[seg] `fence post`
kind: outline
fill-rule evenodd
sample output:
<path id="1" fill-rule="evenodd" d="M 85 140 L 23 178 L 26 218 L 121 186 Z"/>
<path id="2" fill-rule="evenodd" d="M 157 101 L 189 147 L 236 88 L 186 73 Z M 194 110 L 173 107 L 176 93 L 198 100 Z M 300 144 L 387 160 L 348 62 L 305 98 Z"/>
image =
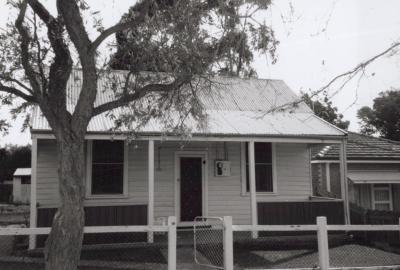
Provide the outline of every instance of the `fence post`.
<path id="1" fill-rule="evenodd" d="M 329 246 L 328 239 L 327 222 L 326 217 L 322 216 L 321 217 L 317 217 L 317 223 L 318 229 L 317 233 L 318 239 L 318 247 L 319 261 L 319 265 L 321 270 L 328 270 L 329 268 Z"/>
<path id="2" fill-rule="evenodd" d="M 224 216 L 223 220 L 224 228 L 223 244 L 224 256 L 224 266 L 225 270 L 233 270 L 233 264 L 234 266 L 233 257 L 233 238 L 232 221 L 232 217 L 230 216 Z"/>
<path id="3" fill-rule="evenodd" d="M 176 221 L 176 217 L 172 216 L 171 216 L 169 217 L 168 218 L 168 270 L 176 270 L 177 249 L 177 240 Z"/>

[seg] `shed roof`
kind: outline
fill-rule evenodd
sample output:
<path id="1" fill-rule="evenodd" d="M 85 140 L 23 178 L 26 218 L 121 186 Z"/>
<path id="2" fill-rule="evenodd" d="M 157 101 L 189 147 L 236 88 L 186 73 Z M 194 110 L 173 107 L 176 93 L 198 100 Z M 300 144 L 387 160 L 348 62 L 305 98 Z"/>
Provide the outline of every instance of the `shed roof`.
<path id="1" fill-rule="evenodd" d="M 274 108 L 297 100 L 298 98 L 292 90 L 281 80 L 257 79 L 246 79 L 227 77 L 215 77 L 210 91 L 200 91 L 198 95 L 207 115 L 207 125 L 200 129 L 193 119 L 188 118 L 186 123 L 191 129 L 193 134 L 212 136 L 216 135 L 237 136 L 331 136 L 344 136 L 345 132 L 317 117 L 305 103 L 300 104 L 289 111 L 267 112 Z M 73 71 L 67 87 L 67 109 L 72 112 L 79 96 L 82 83 L 81 73 L 78 69 Z M 107 77 L 100 76 L 98 83 L 98 94 L 95 102 L 95 106 L 108 102 L 115 98 L 115 90 Z M 93 118 L 89 124 L 87 132 L 100 133 L 109 132 L 114 126 L 114 121 L 104 113 Z M 34 109 L 31 123 L 32 131 L 37 133 L 50 131 L 50 127 L 38 108 Z M 165 132 L 161 123 L 155 120 L 150 122 L 139 130 L 139 133 L 147 133 L 156 134 Z M 119 80 L 124 80 L 127 72 L 121 71 L 116 71 L 111 74 Z M 114 111 L 115 114 L 122 113 L 121 109 Z M 122 128 L 122 132 L 129 131 Z"/>
<path id="2" fill-rule="evenodd" d="M 30 176 L 31 174 L 31 168 L 17 168 L 13 175 L 14 176 Z"/>
<path id="3" fill-rule="evenodd" d="M 352 132 L 348 132 L 347 153 L 347 160 L 400 160 L 400 142 L 371 136 L 364 135 Z M 328 146 L 315 147 L 313 150 L 313 160 L 335 160 L 339 159 L 339 145 L 330 145 Z"/>

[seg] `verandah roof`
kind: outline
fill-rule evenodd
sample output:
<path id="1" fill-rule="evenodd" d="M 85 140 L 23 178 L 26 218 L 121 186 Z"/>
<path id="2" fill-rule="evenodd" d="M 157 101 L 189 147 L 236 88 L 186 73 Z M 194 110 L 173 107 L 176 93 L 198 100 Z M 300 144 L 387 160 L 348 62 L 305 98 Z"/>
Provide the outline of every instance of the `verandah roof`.
<path id="1" fill-rule="evenodd" d="M 348 173 L 348 177 L 353 183 L 358 184 L 399 184 L 400 182 L 400 172 L 398 171 L 386 171 L 366 170 L 363 170 L 359 171 L 349 171 Z"/>

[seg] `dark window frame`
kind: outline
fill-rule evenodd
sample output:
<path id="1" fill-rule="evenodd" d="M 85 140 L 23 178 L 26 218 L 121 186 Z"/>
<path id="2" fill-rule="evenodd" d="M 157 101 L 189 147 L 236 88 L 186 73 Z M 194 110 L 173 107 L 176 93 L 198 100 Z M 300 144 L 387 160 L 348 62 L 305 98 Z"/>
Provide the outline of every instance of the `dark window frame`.
<path id="1" fill-rule="evenodd" d="M 87 174 L 88 179 L 87 186 L 87 198 L 110 197 L 126 197 L 128 188 L 126 167 L 127 165 L 127 157 L 125 141 L 119 140 L 112 141 L 110 140 L 90 140 L 88 143 Z M 111 177 L 117 177 L 111 183 L 107 178 L 107 174 Z M 95 187 L 98 182 L 103 183 L 103 187 Z M 100 172 L 96 175 L 95 168 L 99 168 Z M 118 185 L 113 186 L 116 182 Z M 106 191 L 110 189 L 110 193 Z M 102 150 L 96 149 L 96 147 L 101 149 Z"/>
<path id="2" fill-rule="evenodd" d="M 255 165 L 256 191 L 258 193 L 272 194 L 276 192 L 275 170 L 274 157 L 274 144 L 270 142 L 255 142 L 254 145 Z M 244 188 L 246 193 L 250 193 L 249 186 L 249 171 L 248 148 L 248 142 L 246 142 L 244 147 L 245 153 L 245 166 L 244 164 L 245 171 Z M 261 153 L 263 146 L 264 150 L 268 149 L 270 153 Z M 259 175 L 261 174 L 263 166 L 265 170 L 264 173 L 267 173 L 263 176 Z M 265 179 L 266 176 L 269 179 Z"/>

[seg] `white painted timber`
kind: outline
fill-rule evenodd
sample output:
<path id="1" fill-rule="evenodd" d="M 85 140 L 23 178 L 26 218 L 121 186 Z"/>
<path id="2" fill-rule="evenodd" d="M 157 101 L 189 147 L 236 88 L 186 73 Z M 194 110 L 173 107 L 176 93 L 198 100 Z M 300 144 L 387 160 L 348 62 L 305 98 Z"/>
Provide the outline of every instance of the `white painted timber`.
<path id="1" fill-rule="evenodd" d="M 224 246 L 224 269 L 227 270 L 233 270 L 234 266 L 233 247 L 233 238 L 232 221 L 232 217 L 230 216 L 224 216 L 223 220 L 224 228 L 224 234 L 223 239 L 224 243 L 223 248 Z"/>
<path id="2" fill-rule="evenodd" d="M 37 227 L 37 178 L 38 156 L 38 140 L 34 138 L 32 139 L 31 156 L 31 183 L 30 188 L 31 186 L 30 205 L 30 228 L 34 228 Z M 34 236 L 30 236 L 29 239 L 29 249 L 34 249 L 36 246 L 36 237 Z"/>
<path id="3" fill-rule="evenodd" d="M 257 203 L 255 172 L 255 150 L 254 141 L 250 141 L 248 144 L 248 149 L 249 171 L 249 179 L 251 211 L 251 222 L 253 226 L 258 224 Z M 255 238 L 258 236 L 257 231 L 253 231 L 252 233 L 252 237 Z"/>
<path id="4" fill-rule="evenodd" d="M 168 270 L 176 270 L 177 252 L 177 232 L 176 225 L 177 227 L 176 221 L 176 217 L 170 216 L 172 217 L 168 217 Z"/>
<path id="5" fill-rule="evenodd" d="M 327 225 L 327 221 L 326 217 L 317 217 L 317 224 L 318 228 L 317 232 L 318 240 L 318 248 L 319 262 L 319 266 L 321 270 L 329 270 L 329 249 L 328 236 Z"/>
<path id="6" fill-rule="evenodd" d="M 131 232 L 168 232 L 168 226 L 89 226 L 84 228 L 84 234 L 101 233 L 108 233 Z M 5 235 L 45 235 L 50 233 L 51 229 L 50 227 L 36 228 L 13 228 L 8 227 L 4 228 L 0 228 L 0 236 Z"/>
<path id="7" fill-rule="evenodd" d="M 348 186 L 347 165 L 347 154 L 346 150 L 347 146 L 347 141 L 343 140 L 341 145 L 340 143 L 340 169 L 341 197 L 344 201 L 344 206 L 345 224 L 350 224 L 350 212 L 349 201 Z"/>
<path id="8" fill-rule="evenodd" d="M 154 142 L 155 141 L 151 140 L 148 143 L 148 225 L 153 225 L 154 221 Z M 149 231 L 148 238 L 148 242 L 151 243 L 153 242 L 153 233 Z"/>

